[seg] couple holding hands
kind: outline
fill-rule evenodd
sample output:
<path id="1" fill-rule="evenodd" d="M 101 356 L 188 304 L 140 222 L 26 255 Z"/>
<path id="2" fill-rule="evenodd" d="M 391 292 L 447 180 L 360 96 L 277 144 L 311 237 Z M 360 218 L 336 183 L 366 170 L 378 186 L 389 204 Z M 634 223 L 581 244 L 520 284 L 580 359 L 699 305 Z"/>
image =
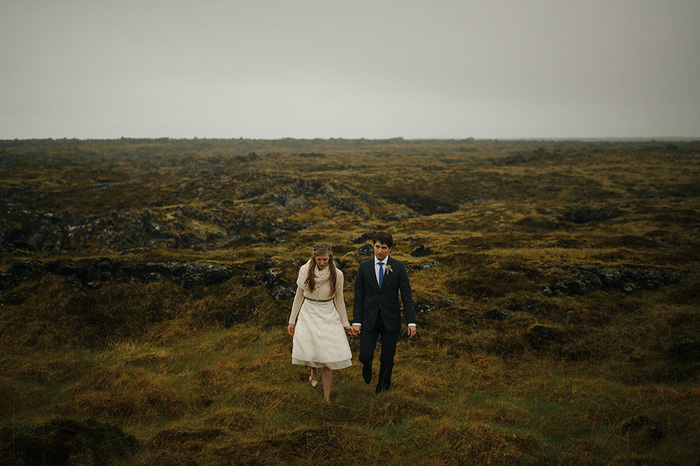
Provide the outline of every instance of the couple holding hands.
<path id="1" fill-rule="evenodd" d="M 297 289 L 288 326 L 288 332 L 293 338 L 292 363 L 311 367 L 310 383 L 315 387 L 318 383 L 318 371 L 322 368 L 322 381 L 325 401 L 330 401 L 333 371 L 351 366 L 351 352 L 345 332 L 360 336 L 360 349 L 359 360 L 363 364 L 362 377 L 368 385 L 373 377 L 372 365 L 377 341 L 381 341 L 380 366 L 375 394 L 390 388 L 394 357 L 401 323 L 401 302 L 408 329 L 409 338 L 416 336 L 416 325 L 411 290 L 406 269 L 403 263 L 389 256 L 393 243 L 392 234 L 383 231 L 373 235 L 374 257 L 360 263 L 356 277 L 352 326 L 348 320 L 343 294 L 343 273 L 335 267 L 330 245 L 322 242 L 314 246 L 311 259 L 300 268 L 297 280 Z"/>

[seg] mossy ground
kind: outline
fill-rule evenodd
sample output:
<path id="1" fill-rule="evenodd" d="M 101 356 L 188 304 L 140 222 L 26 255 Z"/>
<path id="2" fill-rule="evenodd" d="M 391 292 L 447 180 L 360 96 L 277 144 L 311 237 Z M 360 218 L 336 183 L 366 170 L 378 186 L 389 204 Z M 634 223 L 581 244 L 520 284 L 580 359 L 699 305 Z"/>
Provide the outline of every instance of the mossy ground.
<path id="1" fill-rule="evenodd" d="M 161 140 L 65 141 L 7 141 L 1 142 L 4 250 L 0 264 L 4 272 L 17 262 L 88 261 L 107 256 L 118 264 L 201 261 L 233 267 L 237 274 L 224 284 L 186 289 L 168 279 L 149 283 L 108 281 L 96 290 L 74 290 L 64 278 L 47 273 L 2 291 L 0 315 L 0 449 L 11 464 L 31 463 L 27 451 L 40 451 L 76 464 L 296 464 L 300 463 L 481 464 L 694 464 L 700 461 L 700 295 L 700 143 L 536 141 L 342 141 Z M 290 364 L 291 341 L 284 329 L 291 302 L 274 300 L 264 286 L 244 286 L 240 277 L 266 259 L 290 282 L 315 241 L 330 241 L 346 273 L 345 301 L 351 306 L 361 235 L 386 228 L 396 236 L 395 256 L 408 264 L 415 301 L 421 304 L 418 339 L 399 341 L 393 389 L 377 397 L 361 378 L 359 364 L 336 373 L 332 403 L 324 404 L 320 387 L 310 388 L 305 370 Z M 81 219 L 120 214 L 120 222 L 147 209 L 173 238 L 192 235 L 193 247 L 142 246 L 120 249 L 106 246 L 86 228 L 80 240 L 49 251 L 12 247 L 7 241 L 40 224 L 44 215 L 61 210 Z M 633 292 L 605 288 L 578 295 L 546 297 L 540 289 L 569 275 L 573 266 L 681 271 L 681 282 Z M 511 318 L 496 321 L 486 314 L 498 308 Z M 430 249 L 427 256 L 410 255 L 420 245 Z M 350 345 L 356 356 L 359 342 L 353 338 Z"/>

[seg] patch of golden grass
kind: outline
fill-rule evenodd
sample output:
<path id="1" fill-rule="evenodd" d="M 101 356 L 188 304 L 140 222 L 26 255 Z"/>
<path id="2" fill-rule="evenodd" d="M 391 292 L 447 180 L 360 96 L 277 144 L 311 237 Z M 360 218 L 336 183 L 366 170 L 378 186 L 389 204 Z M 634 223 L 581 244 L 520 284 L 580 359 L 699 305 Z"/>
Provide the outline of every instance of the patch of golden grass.
<path id="1" fill-rule="evenodd" d="M 172 380 L 166 376 L 157 374 L 151 371 L 129 367 L 122 362 L 111 365 L 95 365 L 83 379 L 64 388 L 58 396 L 53 412 L 67 416 L 96 417 L 107 417 L 132 422 L 151 417 L 168 419 L 180 416 L 197 406 L 197 398 L 185 396 L 172 386 Z"/>
<path id="2" fill-rule="evenodd" d="M 158 363 L 167 359 L 170 355 L 170 351 L 162 347 L 156 347 L 145 344 L 137 344 L 131 341 L 122 341 L 112 345 L 109 349 L 110 356 L 127 364 L 141 365 Z"/>
<path id="3" fill-rule="evenodd" d="M 425 464 L 496 464 L 500 465 L 524 463 L 531 463 L 536 456 L 534 454 L 543 448 L 542 442 L 536 437 L 527 433 L 509 431 L 483 422 L 464 420 L 442 419 L 427 426 L 415 425 L 415 441 L 422 447 L 432 452 Z"/>
<path id="4" fill-rule="evenodd" d="M 398 354 L 396 360 L 396 364 L 400 364 L 397 369 L 397 373 L 393 380 L 394 385 L 401 387 L 402 392 L 411 397 L 429 400 L 436 398 L 443 398 L 454 392 L 459 387 L 452 386 L 449 372 L 442 367 L 434 365 L 422 365 L 418 368 L 411 364 L 406 363 L 404 359 Z"/>
<path id="5" fill-rule="evenodd" d="M 242 408 L 229 407 L 219 409 L 206 419 L 206 423 L 234 431 L 246 431 L 261 423 L 258 415 Z"/>
<path id="6" fill-rule="evenodd" d="M 241 378 L 238 374 L 240 370 L 240 365 L 227 362 L 220 361 L 195 371 L 191 379 L 191 383 L 195 392 L 205 394 L 212 398 L 219 394 L 231 389 L 241 383 Z"/>
<path id="7" fill-rule="evenodd" d="M 250 406 L 260 410 L 277 410 L 281 409 L 285 406 L 292 406 L 296 408 L 301 408 L 305 400 L 299 393 L 280 386 L 263 386 L 251 383 L 243 383 L 229 393 L 221 402 L 231 405 Z"/>

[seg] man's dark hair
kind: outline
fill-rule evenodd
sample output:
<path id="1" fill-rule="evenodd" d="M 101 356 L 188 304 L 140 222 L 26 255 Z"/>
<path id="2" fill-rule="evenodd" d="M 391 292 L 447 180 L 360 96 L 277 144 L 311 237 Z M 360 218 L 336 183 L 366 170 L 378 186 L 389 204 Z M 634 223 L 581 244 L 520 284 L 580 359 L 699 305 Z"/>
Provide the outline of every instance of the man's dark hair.
<path id="1" fill-rule="evenodd" d="M 390 248 L 394 247 L 393 246 L 393 238 L 391 234 L 385 231 L 380 231 L 376 233 L 375 234 L 373 240 L 373 244 L 379 243 L 387 245 Z"/>

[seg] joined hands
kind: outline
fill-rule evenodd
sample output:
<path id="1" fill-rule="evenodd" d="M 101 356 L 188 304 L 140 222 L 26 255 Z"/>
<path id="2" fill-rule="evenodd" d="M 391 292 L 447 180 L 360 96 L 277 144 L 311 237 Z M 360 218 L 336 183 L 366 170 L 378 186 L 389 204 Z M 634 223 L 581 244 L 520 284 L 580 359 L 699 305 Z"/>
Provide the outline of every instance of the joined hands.
<path id="1" fill-rule="evenodd" d="M 361 327 L 354 325 L 350 326 L 344 327 L 349 336 L 358 336 L 361 332 Z M 411 339 L 415 337 L 417 333 L 415 326 L 408 326 L 407 331 L 409 339 Z M 288 324 L 287 330 L 290 336 L 294 336 L 295 324 Z"/>

